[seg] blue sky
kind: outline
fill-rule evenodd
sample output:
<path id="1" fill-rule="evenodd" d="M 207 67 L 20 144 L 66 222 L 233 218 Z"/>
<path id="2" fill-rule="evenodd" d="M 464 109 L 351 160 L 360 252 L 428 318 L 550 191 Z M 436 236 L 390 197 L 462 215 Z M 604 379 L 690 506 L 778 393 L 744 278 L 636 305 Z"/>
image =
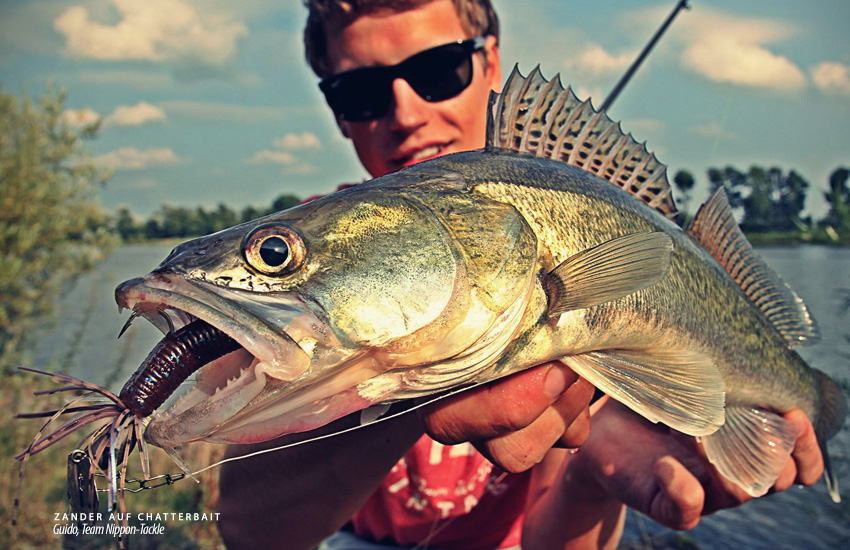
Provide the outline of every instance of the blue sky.
<path id="1" fill-rule="evenodd" d="M 104 129 L 89 146 L 95 161 L 115 171 L 100 198 L 109 210 L 126 203 L 137 214 L 147 215 L 164 203 L 211 207 L 222 201 L 237 209 L 249 204 L 264 206 L 283 192 L 306 196 L 335 189 L 340 182 L 357 182 L 367 177 L 345 139 L 341 137 L 304 62 L 301 33 L 306 12 L 299 0 L 145 0 L 4 0 L 0 5 L 0 83 L 6 93 L 40 95 L 50 81 L 69 89 L 67 120 L 72 123 L 102 117 Z M 850 162 L 850 4 L 844 0 L 777 1 L 773 0 L 693 0 L 611 110 L 611 115 L 669 165 L 671 174 L 687 168 L 698 178 L 697 199 L 705 198 L 707 167 L 765 165 L 797 170 L 812 184 L 807 210 L 818 218 L 826 212 L 822 196 L 830 172 Z M 560 72 L 562 81 L 599 104 L 675 4 L 675 0 L 599 2 L 553 0 L 493 1 L 502 19 L 502 58 L 506 72 L 517 62 L 525 74 L 538 64 L 548 78 Z"/>

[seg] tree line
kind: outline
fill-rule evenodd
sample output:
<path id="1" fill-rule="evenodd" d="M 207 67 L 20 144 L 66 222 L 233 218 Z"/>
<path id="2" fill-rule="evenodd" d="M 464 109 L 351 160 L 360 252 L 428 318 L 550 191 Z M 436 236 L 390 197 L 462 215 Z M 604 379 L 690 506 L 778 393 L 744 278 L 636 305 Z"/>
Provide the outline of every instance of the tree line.
<path id="1" fill-rule="evenodd" d="M 836 168 L 829 177 L 829 189 L 823 196 L 829 207 L 825 217 L 814 221 L 811 215 L 802 216 L 810 186 L 808 181 L 793 169 L 787 172 L 777 167 L 765 168 L 753 165 L 746 173 L 728 165 L 725 169 L 711 168 L 707 171 L 710 193 L 714 192 L 721 187 L 725 188 L 731 206 L 740 216 L 740 226 L 747 235 L 759 237 L 768 234 L 781 234 L 782 238 L 817 242 L 850 243 L 850 169 L 843 167 Z M 681 169 L 673 178 L 676 199 L 685 221 L 694 215 L 690 210 L 695 179 L 690 172 Z"/>
<path id="2" fill-rule="evenodd" d="M 283 194 L 276 198 L 268 208 L 249 206 L 237 211 L 223 203 L 219 203 L 215 209 L 208 210 L 200 206 L 193 208 L 164 204 L 147 219 L 140 219 L 126 206 L 118 207 L 113 222 L 115 232 L 126 242 L 137 242 L 147 240 L 170 238 L 186 238 L 210 234 L 272 213 L 287 209 L 300 203 L 301 199 L 293 194 Z"/>
<path id="3" fill-rule="evenodd" d="M 803 216 L 810 185 L 808 181 L 793 169 L 787 172 L 777 167 L 752 166 L 745 172 L 731 166 L 723 168 L 710 168 L 706 173 L 711 194 L 721 187 L 725 188 L 731 205 L 739 214 L 740 224 L 746 234 L 757 237 L 772 233 L 785 240 L 800 240 L 812 242 L 850 243 L 850 170 L 845 167 L 834 169 L 829 180 L 829 191 L 823 195 L 830 209 L 822 219 L 813 220 L 811 215 Z M 127 207 L 118 208 L 112 223 L 117 234 L 126 242 L 168 238 L 186 238 L 208 234 L 300 204 L 300 198 L 291 194 L 280 195 L 267 209 L 249 206 L 237 211 L 222 202 L 213 210 L 164 204 L 147 219 L 140 219 Z M 691 202 L 696 179 L 688 170 L 679 170 L 673 178 L 676 202 L 681 212 L 679 221 L 685 226 L 693 215 Z"/>

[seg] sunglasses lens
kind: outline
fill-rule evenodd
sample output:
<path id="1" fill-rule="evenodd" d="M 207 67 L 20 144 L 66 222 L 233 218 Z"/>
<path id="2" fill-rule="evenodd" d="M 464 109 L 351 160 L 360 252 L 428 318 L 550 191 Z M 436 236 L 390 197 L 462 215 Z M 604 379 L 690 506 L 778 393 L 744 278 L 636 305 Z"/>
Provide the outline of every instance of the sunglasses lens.
<path id="1" fill-rule="evenodd" d="M 361 121 L 379 118 L 385 114 L 391 101 L 391 82 L 381 76 L 381 69 L 364 69 L 360 71 L 353 71 L 344 74 L 339 78 L 328 81 L 322 88 L 330 107 L 342 119 L 350 121 Z"/>
<path id="2" fill-rule="evenodd" d="M 470 51 L 460 44 L 453 44 L 427 51 L 412 58 L 406 63 L 404 78 L 421 97 L 430 102 L 442 101 L 457 96 L 471 83 L 472 75 L 472 63 Z"/>
<path id="3" fill-rule="evenodd" d="M 393 98 L 392 81 L 397 78 L 405 79 L 420 97 L 430 102 L 438 102 L 457 96 L 470 85 L 473 74 L 472 53 L 476 47 L 470 48 L 471 40 L 436 47 L 416 54 L 398 65 L 390 67 L 372 67 L 352 70 L 324 80 L 320 85 L 329 105 L 341 119 L 354 122 L 377 119 L 385 115 L 389 109 Z"/>

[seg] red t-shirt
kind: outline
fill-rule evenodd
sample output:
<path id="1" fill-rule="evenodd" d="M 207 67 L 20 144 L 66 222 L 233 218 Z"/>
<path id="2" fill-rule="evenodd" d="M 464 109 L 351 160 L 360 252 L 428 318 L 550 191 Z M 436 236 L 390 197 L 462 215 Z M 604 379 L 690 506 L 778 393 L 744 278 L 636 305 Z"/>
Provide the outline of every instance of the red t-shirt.
<path id="1" fill-rule="evenodd" d="M 355 534 L 367 540 L 385 544 L 406 545 L 423 544 L 427 546 L 476 550 L 519 546 L 530 473 L 506 474 L 487 460 L 468 443 L 452 446 L 445 446 L 424 435 L 398 463 L 365 504 L 351 519 Z"/>

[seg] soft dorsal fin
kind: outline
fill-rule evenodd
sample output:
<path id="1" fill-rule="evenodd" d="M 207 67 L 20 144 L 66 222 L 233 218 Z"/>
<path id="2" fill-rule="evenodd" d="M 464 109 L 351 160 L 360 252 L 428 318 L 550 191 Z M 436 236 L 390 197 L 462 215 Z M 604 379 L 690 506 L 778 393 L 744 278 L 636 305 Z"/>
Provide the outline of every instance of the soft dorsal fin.
<path id="1" fill-rule="evenodd" d="M 703 206 L 701 206 L 689 228 L 689 232 L 720 264 L 733 278 L 752 301 L 782 335 L 790 347 L 814 343 L 820 339 L 818 327 L 801 298 L 758 256 L 736 222 L 725 192 L 721 186 Z"/>
<path id="2" fill-rule="evenodd" d="M 619 124 L 614 122 L 603 112 L 596 111 L 588 100 L 581 102 L 570 89 L 562 86 L 558 75 L 548 82 L 536 67 L 527 78 L 522 76 L 515 65 L 501 94 L 491 94 L 488 120 L 486 149 L 508 149 L 565 162 L 583 169 L 611 182 L 635 196 L 672 220 L 677 213 L 664 165 L 630 134 L 624 134 Z"/>

